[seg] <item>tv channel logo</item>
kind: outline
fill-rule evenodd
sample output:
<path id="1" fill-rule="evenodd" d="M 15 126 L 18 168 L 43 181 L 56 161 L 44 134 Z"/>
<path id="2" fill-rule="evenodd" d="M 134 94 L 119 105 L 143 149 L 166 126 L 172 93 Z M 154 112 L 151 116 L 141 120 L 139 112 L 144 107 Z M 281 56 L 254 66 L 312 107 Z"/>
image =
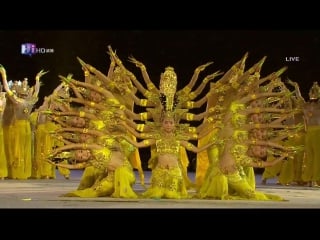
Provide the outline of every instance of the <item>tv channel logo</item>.
<path id="1" fill-rule="evenodd" d="M 46 48 L 38 48 L 35 43 L 24 43 L 22 44 L 21 45 L 21 54 L 24 55 L 32 56 L 36 54 L 43 54 L 50 53 L 54 53 L 54 49 Z"/>

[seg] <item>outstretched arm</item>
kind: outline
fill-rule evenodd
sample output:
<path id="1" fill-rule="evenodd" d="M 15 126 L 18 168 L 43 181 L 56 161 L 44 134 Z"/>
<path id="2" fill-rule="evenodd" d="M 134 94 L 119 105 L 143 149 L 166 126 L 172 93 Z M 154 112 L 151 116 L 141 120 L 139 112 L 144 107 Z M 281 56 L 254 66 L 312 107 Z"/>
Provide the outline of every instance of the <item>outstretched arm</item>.
<path id="1" fill-rule="evenodd" d="M 66 168 L 71 170 L 82 169 L 86 167 L 88 165 L 85 163 L 70 164 L 56 163 L 52 161 L 47 159 L 46 161 L 49 163 L 58 167 Z"/>
<path id="2" fill-rule="evenodd" d="M 215 142 L 211 142 L 201 147 L 198 147 L 187 141 L 181 141 L 180 144 L 186 148 L 186 149 L 195 153 L 198 153 L 203 151 L 215 144 Z"/>
<path id="3" fill-rule="evenodd" d="M 58 133 L 63 132 L 72 132 L 85 133 L 96 136 L 100 137 L 106 135 L 101 131 L 96 130 L 92 129 L 82 128 L 66 127 L 68 128 L 61 128 L 55 131 Z"/>
<path id="4" fill-rule="evenodd" d="M 101 149 L 102 147 L 101 145 L 95 144 L 77 143 L 73 143 L 71 144 L 65 145 L 61 147 L 54 149 L 50 155 L 50 156 L 54 156 L 59 153 L 66 150 L 77 149 L 87 149 L 92 150 L 97 149 Z"/>
<path id="5" fill-rule="evenodd" d="M 129 137 L 125 135 L 122 135 L 118 137 L 125 139 L 128 142 L 132 144 L 134 146 L 138 148 L 141 148 L 148 147 L 155 144 L 155 139 L 148 139 L 138 142 Z"/>
<path id="6" fill-rule="evenodd" d="M 283 153 L 281 156 L 272 161 L 263 161 L 259 160 L 255 161 L 252 161 L 250 164 L 251 167 L 260 168 L 264 168 L 271 167 L 282 161 L 286 160 L 288 158 L 289 154 L 287 153 Z"/>

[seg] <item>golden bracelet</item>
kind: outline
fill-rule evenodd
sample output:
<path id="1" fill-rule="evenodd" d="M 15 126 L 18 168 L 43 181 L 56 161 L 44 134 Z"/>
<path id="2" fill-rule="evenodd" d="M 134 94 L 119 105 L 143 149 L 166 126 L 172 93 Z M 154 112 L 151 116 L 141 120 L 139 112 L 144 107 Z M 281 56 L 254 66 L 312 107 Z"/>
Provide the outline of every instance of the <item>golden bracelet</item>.
<path id="1" fill-rule="evenodd" d="M 257 164 L 259 168 L 263 168 L 264 166 L 263 162 L 262 161 L 258 161 Z"/>
<path id="2" fill-rule="evenodd" d="M 120 102 L 115 98 L 109 98 L 108 101 L 110 104 L 120 104 Z"/>
<path id="3" fill-rule="evenodd" d="M 198 139 L 198 134 L 194 134 L 192 135 L 194 139 Z"/>
<path id="4" fill-rule="evenodd" d="M 192 149 L 193 148 L 193 144 L 192 144 L 188 142 L 187 144 L 187 148 Z"/>
<path id="5" fill-rule="evenodd" d="M 150 83 L 147 84 L 147 88 L 150 90 L 154 89 L 155 88 L 154 84 L 150 82 Z"/>
<path id="6" fill-rule="evenodd" d="M 194 108 L 194 101 L 187 101 L 187 108 Z"/>
<path id="7" fill-rule="evenodd" d="M 93 106 L 91 107 L 95 106 L 95 102 L 92 102 L 91 100 L 90 105 L 91 106 Z"/>
<path id="8" fill-rule="evenodd" d="M 189 95 L 189 99 L 193 99 L 197 97 L 197 96 L 195 92 L 191 92 Z"/>
<path id="9" fill-rule="evenodd" d="M 121 105 L 120 108 L 120 110 L 125 110 L 126 109 L 125 105 Z"/>
<path id="10" fill-rule="evenodd" d="M 147 120 L 148 114 L 147 112 L 143 112 L 145 113 L 140 113 L 140 120 L 143 120 L 141 121 L 146 120 Z"/>
<path id="11" fill-rule="evenodd" d="M 189 132 L 192 133 L 196 133 L 196 127 L 189 127 Z"/>
<path id="12" fill-rule="evenodd" d="M 147 98 L 150 98 L 152 95 L 150 91 L 146 90 L 143 95 Z"/>
<path id="13" fill-rule="evenodd" d="M 9 91 L 7 92 L 9 96 L 11 96 L 15 94 L 11 91 Z"/>
<path id="14" fill-rule="evenodd" d="M 137 128 L 136 129 L 141 132 L 143 132 L 145 125 L 146 124 L 137 124 Z"/>
<path id="15" fill-rule="evenodd" d="M 144 145 L 150 145 L 150 141 L 148 140 L 143 140 Z"/>
<path id="16" fill-rule="evenodd" d="M 250 96 L 252 100 L 255 100 L 257 98 L 256 94 L 253 94 Z"/>
<path id="17" fill-rule="evenodd" d="M 86 77 L 90 75 L 89 71 L 84 71 L 84 76 Z"/>
<path id="18" fill-rule="evenodd" d="M 85 112 L 84 111 L 80 111 L 79 113 L 79 117 L 84 117 L 85 116 Z"/>
<path id="19" fill-rule="evenodd" d="M 211 117 L 208 117 L 207 120 L 208 123 L 211 123 L 215 120 Z"/>
<path id="20" fill-rule="evenodd" d="M 191 88 L 187 86 L 188 87 L 186 87 L 182 90 L 186 93 L 189 93 L 191 90 Z"/>
<path id="21" fill-rule="evenodd" d="M 194 114 L 190 113 L 187 113 L 186 116 L 186 118 L 188 121 L 192 121 L 194 118 Z"/>
<path id="22" fill-rule="evenodd" d="M 147 106 L 148 100 L 146 99 L 141 99 L 140 101 L 140 105 L 143 106 Z"/>

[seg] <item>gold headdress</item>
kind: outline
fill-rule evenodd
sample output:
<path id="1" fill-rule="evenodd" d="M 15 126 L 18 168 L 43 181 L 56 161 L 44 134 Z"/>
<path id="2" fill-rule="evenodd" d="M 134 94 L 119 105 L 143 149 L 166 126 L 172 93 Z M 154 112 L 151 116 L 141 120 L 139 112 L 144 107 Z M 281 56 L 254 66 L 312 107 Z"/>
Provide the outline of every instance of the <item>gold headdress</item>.
<path id="1" fill-rule="evenodd" d="M 160 90 L 160 100 L 166 111 L 172 111 L 176 105 L 177 104 L 176 99 L 176 95 L 175 97 L 177 86 L 177 76 L 175 72 L 173 67 L 169 66 L 165 68 L 165 72 L 161 75 L 159 90 Z"/>

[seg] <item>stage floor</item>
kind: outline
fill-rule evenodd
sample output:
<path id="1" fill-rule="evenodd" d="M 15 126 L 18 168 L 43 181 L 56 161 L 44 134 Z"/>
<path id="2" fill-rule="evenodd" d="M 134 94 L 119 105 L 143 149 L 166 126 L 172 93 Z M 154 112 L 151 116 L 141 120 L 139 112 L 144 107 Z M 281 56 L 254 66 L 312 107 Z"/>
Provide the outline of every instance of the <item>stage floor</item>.
<path id="1" fill-rule="evenodd" d="M 268 181 L 268 185 L 261 185 L 261 174 L 256 175 L 257 190 L 267 193 L 279 195 L 288 201 L 281 202 L 269 201 L 226 200 L 210 200 L 188 199 L 179 200 L 163 199 L 120 199 L 104 197 L 96 198 L 87 198 L 59 197 L 63 194 L 76 189 L 83 171 L 73 170 L 69 180 L 65 179 L 57 173 L 57 178 L 52 180 L 0 180 L 0 208 L 98 208 L 158 208 L 177 208 L 188 209 L 211 208 L 255 208 L 259 209 L 264 208 L 298 208 L 302 209 L 311 208 L 320 208 L 320 188 L 301 186 L 285 186 L 277 185 L 274 179 Z M 145 190 L 137 178 L 137 182 L 133 188 L 138 192 Z M 150 172 L 146 171 L 145 173 L 146 187 L 149 184 Z M 194 179 L 194 173 L 190 173 L 190 178 Z"/>

